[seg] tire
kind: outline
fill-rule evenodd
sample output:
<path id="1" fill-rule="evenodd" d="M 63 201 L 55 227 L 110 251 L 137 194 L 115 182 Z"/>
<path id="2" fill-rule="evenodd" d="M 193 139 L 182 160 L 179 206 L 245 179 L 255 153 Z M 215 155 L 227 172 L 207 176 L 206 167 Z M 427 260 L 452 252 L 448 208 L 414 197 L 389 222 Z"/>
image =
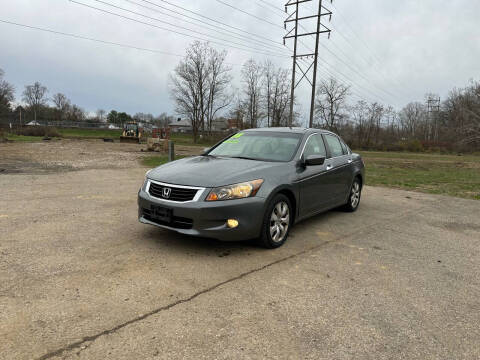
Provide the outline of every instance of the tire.
<path id="1" fill-rule="evenodd" d="M 270 202 L 264 215 L 264 221 L 263 219 L 261 234 L 259 240 L 261 246 L 270 249 L 274 249 L 283 245 L 287 240 L 292 223 L 293 216 L 292 211 L 292 206 L 290 200 L 284 195 L 278 194 Z"/>
<path id="2" fill-rule="evenodd" d="M 353 182 L 351 186 L 349 196 L 347 202 L 343 207 L 343 211 L 344 210 L 348 212 L 355 212 L 358 208 L 360 204 L 362 188 L 361 180 L 357 177 L 356 177 Z"/>

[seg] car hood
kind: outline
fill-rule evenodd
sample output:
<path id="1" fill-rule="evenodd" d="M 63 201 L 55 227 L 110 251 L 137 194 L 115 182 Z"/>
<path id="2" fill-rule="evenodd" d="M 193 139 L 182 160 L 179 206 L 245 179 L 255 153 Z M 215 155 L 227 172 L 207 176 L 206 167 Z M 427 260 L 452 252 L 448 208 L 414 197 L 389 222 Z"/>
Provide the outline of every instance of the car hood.
<path id="1" fill-rule="evenodd" d="M 205 156 L 198 156 L 183 159 L 168 163 L 152 170 L 147 177 L 153 180 L 173 184 L 189 186 L 210 187 L 214 187 L 254 180 L 260 178 L 265 178 L 268 169 L 282 166 L 283 163 L 277 163 L 252 160 Z"/>

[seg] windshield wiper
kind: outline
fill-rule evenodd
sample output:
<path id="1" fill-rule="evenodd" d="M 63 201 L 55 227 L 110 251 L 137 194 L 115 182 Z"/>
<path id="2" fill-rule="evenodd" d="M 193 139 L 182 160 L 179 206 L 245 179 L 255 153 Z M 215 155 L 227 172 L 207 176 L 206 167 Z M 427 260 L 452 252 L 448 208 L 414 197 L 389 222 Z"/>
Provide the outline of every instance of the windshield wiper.
<path id="1" fill-rule="evenodd" d="M 247 160 L 262 161 L 261 159 L 248 157 L 240 156 L 230 156 L 230 158 L 242 159 Z"/>

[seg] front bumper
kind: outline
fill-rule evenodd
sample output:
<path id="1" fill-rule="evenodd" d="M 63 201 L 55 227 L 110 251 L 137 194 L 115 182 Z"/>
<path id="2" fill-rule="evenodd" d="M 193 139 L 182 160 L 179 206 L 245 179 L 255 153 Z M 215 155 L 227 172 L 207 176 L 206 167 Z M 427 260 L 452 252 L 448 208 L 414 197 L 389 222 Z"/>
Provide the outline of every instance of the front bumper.
<path id="1" fill-rule="evenodd" d="M 257 196 L 251 198 L 213 202 L 208 202 L 204 201 L 205 194 L 197 201 L 182 203 L 170 202 L 151 196 L 142 189 L 138 195 L 138 217 L 140 222 L 160 227 L 178 232 L 184 234 L 201 237 L 212 238 L 224 241 L 235 241 L 246 240 L 257 238 L 260 234 L 263 218 L 265 206 L 265 199 Z M 151 215 L 151 206 L 160 206 L 173 211 L 172 223 L 164 223 L 155 219 Z M 228 228 L 226 224 L 228 219 L 236 219 L 239 223 L 239 227 L 232 229 Z"/>

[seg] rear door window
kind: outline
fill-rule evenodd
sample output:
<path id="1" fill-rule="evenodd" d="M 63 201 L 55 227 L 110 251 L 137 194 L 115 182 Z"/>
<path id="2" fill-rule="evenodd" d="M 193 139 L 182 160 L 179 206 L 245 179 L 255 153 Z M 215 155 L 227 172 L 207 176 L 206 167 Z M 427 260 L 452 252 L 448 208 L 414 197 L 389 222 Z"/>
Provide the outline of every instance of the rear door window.
<path id="1" fill-rule="evenodd" d="M 340 141 L 342 148 L 344 156 L 345 155 L 349 155 L 350 153 L 348 146 L 341 140 Z"/>
<path id="2" fill-rule="evenodd" d="M 339 139 L 335 136 L 326 134 L 328 135 L 324 135 L 327 143 L 330 150 L 331 156 L 332 158 L 337 157 L 343 156 L 344 154 L 342 146 Z"/>

